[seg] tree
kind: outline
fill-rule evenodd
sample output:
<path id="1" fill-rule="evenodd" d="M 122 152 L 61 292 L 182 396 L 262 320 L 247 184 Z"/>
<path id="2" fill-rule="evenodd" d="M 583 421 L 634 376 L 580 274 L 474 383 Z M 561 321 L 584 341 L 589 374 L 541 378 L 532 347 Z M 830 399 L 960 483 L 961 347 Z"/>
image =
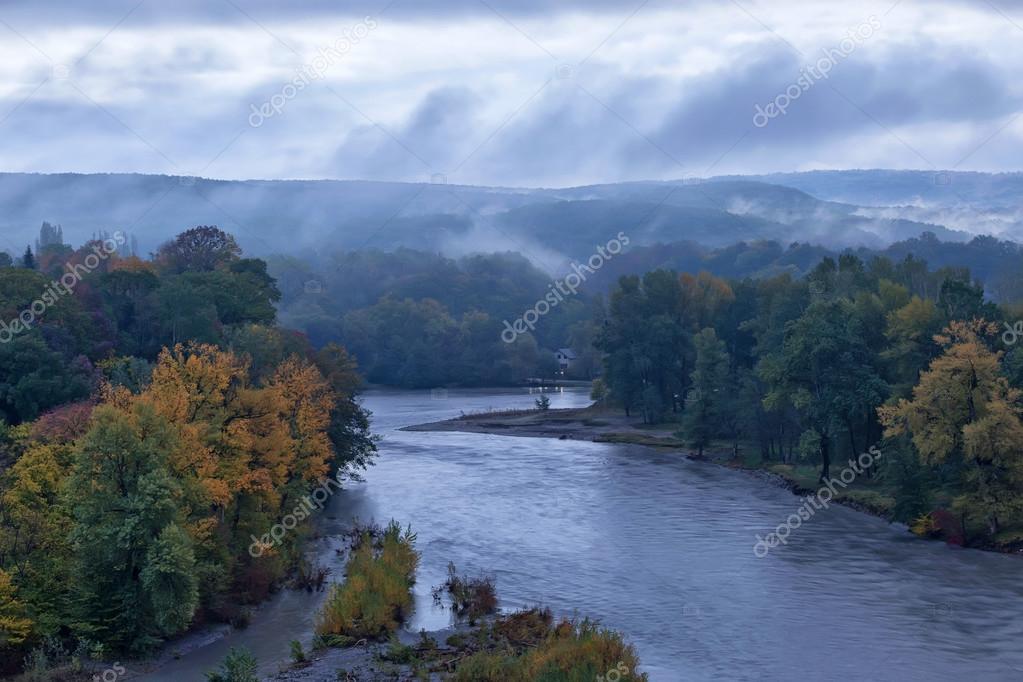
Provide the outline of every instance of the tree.
<path id="1" fill-rule="evenodd" d="M 711 440 L 724 432 L 727 409 L 726 397 L 737 388 L 728 384 L 729 359 L 724 346 L 712 328 L 706 328 L 695 336 L 696 357 L 691 386 L 687 395 L 685 411 L 683 418 L 683 432 L 693 447 L 697 447 L 699 456 L 703 455 L 704 449 Z"/>
<path id="2" fill-rule="evenodd" d="M 597 338 L 596 346 L 604 352 L 605 377 L 612 400 L 625 408 L 627 416 L 636 408 L 641 408 L 644 420 L 649 423 L 662 421 L 668 409 L 676 410 L 679 397 L 688 382 L 691 350 L 690 336 L 685 325 L 682 284 L 673 272 L 660 270 L 647 273 L 642 279 L 631 275 L 620 278 L 617 288 L 611 294 L 607 318 Z M 693 284 L 693 297 L 703 293 L 704 289 Z"/>
<path id="3" fill-rule="evenodd" d="M 44 445 L 34 440 L 25 440 L 23 452 L 8 472 L 5 488 L 0 495 L 0 565 L 8 568 L 17 581 L 19 592 L 26 603 L 30 604 L 37 632 L 44 635 L 54 634 L 68 623 L 65 599 L 65 586 L 69 584 L 69 568 L 71 549 L 68 536 L 72 522 L 69 511 L 63 504 L 62 492 L 72 460 L 71 447 L 65 442 Z"/>
<path id="4" fill-rule="evenodd" d="M 155 259 L 163 271 L 174 274 L 186 272 L 210 272 L 237 260 L 241 254 L 241 249 L 233 236 L 213 226 L 198 226 L 179 234 L 176 238 L 160 247 L 157 252 Z"/>
<path id="5" fill-rule="evenodd" d="M 1020 408 L 1021 392 L 1009 385 L 1000 368 L 1001 353 L 989 349 L 982 339 L 998 332 L 997 325 L 981 320 L 952 322 L 935 340 L 945 350 L 941 356 L 932 361 L 913 390 L 912 399 L 878 409 L 887 437 L 910 436 L 922 461 L 928 465 L 955 463 L 962 467 L 962 493 L 954 502 L 965 519 L 979 517 L 985 521 L 991 535 L 998 531 L 1001 519 L 1023 509 L 1023 427 Z"/>
<path id="6" fill-rule="evenodd" d="M 34 270 L 37 267 L 35 257 L 30 246 L 28 246 L 22 258 L 21 265 L 26 269 Z"/>
<path id="7" fill-rule="evenodd" d="M 37 252 L 48 246 L 64 246 L 62 226 L 58 225 L 55 226 L 43 220 L 40 230 L 39 237 L 36 242 L 36 248 Z"/>
<path id="8" fill-rule="evenodd" d="M 761 374 L 771 385 L 771 390 L 764 402 L 770 408 L 789 400 L 797 408 L 818 444 L 821 467 L 820 480 L 824 483 L 830 476 L 830 465 L 837 430 L 845 424 L 848 415 L 874 408 L 881 403 L 887 388 L 872 366 L 870 353 L 864 342 L 859 324 L 849 301 L 832 299 L 813 303 L 799 319 L 786 326 L 784 343 L 777 355 L 761 367 Z"/>
<path id="9" fill-rule="evenodd" d="M 95 370 L 85 358 L 81 357 L 70 361 L 59 353 L 48 348 L 40 334 L 34 332 L 21 334 L 8 343 L 0 344 L 0 417 L 13 425 L 32 420 L 53 407 L 85 398 L 90 394 L 96 379 Z"/>
<path id="10" fill-rule="evenodd" d="M 25 616 L 25 606 L 17 599 L 17 595 L 10 575 L 0 568 L 0 651 L 7 647 L 21 644 L 27 639 L 32 630 L 32 621 Z"/>
<path id="11" fill-rule="evenodd" d="M 82 440 L 71 474 L 69 493 L 75 523 L 70 536 L 75 548 L 73 584 L 78 595 L 78 631 L 117 650 L 143 654 L 165 637 L 181 632 L 190 623 L 198 601 L 198 586 L 191 540 L 181 527 L 180 488 L 169 467 L 168 460 L 181 444 L 171 424 L 148 405 L 140 403 L 127 412 L 109 405 L 99 407 L 94 414 L 93 426 Z"/>
<path id="12" fill-rule="evenodd" d="M 934 302 L 914 296 L 904 305 L 888 314 L 885 332 L 889 346 L 881 352 L 881 357 L 891 363 L 891 375 L 898 387 L 898 392 L 906 394 L 917 381 L 920 373 L 926 366 L 929 360 L 936 355 L 938 348 L 933 339 L 940 329 L 938 312 Z"/>

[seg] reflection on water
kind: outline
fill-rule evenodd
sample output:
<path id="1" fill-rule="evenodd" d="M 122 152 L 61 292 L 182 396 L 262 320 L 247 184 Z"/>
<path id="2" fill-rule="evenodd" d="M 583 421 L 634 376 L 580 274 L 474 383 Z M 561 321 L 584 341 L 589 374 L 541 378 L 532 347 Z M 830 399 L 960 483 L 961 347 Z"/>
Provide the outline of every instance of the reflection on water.
<path id="1" fill-rule="evenodd" d="M 364 403 L 374 412 L 374 429 L 385 437 L 377 466 L 336 500 L 325 533 L 339 532 L 351 518 L 413 522 L 423 556 L 413 629 L 443 627 L 449 617 L 432 606 L 428 590 L 443 580 L 449 560 L 464 572 L 492 572 L 505 608 L 543 603 L 562 613 L 592 616 L 626 634 L 636 645 L 652 680 L 1023 680 L 1023 588 L 1019 558 L 957 549 L 919 540 L 877 519 L 837 506 L 818 513 L 764 559 L 753 555 L 754 536 L 775 527 L 802 504 L 798 498 L 742 473 L 635 446 L 470 434 L 402 432 L 396 428 L 480 410 L 530 406 L 534 397 L 524 391 L 449 391 L 445 393 L 380 391 L 369 393 Z M 309 640 L 314 612 L 322 596 L 288 592 L 266 607 L 247 630 L 189 655 L 147 680 L 202 679 L 194 673 L 211 668 L 231 645 L 249 645 L 269 670 L 286 657 L 290 639 Z M 552 408 L 587 404 L 585 390 L 552 392 Z M 329 537 L 319 544 L 325 561 L 332 561 L 334 543 Z"/>

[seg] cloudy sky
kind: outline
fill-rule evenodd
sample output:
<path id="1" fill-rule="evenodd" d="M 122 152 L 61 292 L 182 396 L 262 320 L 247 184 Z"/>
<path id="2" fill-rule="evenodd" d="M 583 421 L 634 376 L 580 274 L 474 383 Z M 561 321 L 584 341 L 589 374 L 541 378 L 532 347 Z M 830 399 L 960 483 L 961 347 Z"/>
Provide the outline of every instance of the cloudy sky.
<path id="1" fill-rule="evenodd" d="M 317 178 L 427 180 L 441 176 L 453 183 L 525 186 L 558 186 L 610 181 L 832 168 L 1020 170 L 1023 147 L 1023 2 L 1016 0 L 834 2 L 535 0 L 343 0 L 281 3 L 261 0 L 0 1 L 0 171 L 145 172 L 228 178 Z"/>

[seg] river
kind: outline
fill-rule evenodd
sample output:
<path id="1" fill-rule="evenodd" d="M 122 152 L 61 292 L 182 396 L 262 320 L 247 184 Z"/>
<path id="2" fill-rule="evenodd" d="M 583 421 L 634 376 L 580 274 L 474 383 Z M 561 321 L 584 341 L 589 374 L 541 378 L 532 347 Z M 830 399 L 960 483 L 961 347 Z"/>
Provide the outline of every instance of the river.
<path id="1" fill-rule="evenodd" d="M 504 609 L 545 603 L 561 614 L 594 617 L 632 640 L 652 681 L 836 679 L 882 681 L 1023 680 L 1023 564 L 1019 557 L 965 550 L 921 540 L 876 518 L 839 506 L 820 511 L 762 559 L 754 555 L 755 534 L 765 534 L 799 509 L 800 498 L 746 474 L 645 447 L 477 434 L 404 432 L 399 427 L 457 416 L 461 412 L 532 406 L 528 390 L 371 391 L 365 397 L 375 432 L 383 436 L 377 464 L 335 499 L 319 521 L 324 536 L 313 545 L 323 562 L 341 571 L 333 555 L 337 536 L 353 519 L 412 522 L 423 558 L 417 586 L 417 610 L 409 630 L 436 629 L 448 624 L 448 615 L 432 606 L 429 589 L 443 580 L 449 560 L 462 572 L 494 574 Z M 310 642 L 315 613 L 324 595 L 284 591 L 259 610 L 248 628 L 190 651 L 141 680 L 200 680 L 232 646 L 247 646 L 259 657 L 264 674 L 286 661 L 291 639 Z M 586 391 L 569 389 L 550 394 L 553 408 L 587 405 Z"/>

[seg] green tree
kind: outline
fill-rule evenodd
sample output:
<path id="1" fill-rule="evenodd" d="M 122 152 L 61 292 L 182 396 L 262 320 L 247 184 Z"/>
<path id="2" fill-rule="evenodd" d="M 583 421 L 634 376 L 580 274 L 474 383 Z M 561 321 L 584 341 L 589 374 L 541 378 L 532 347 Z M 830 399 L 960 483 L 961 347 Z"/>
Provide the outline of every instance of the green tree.
<path id="1" fill-rule="evenodd" d="M 85 398 L 89 395 L 96 377 L 91 365 L 84 357 L 72 362 L 59 353 L 48 348 L 39 332 L 27 332 L 15 337 L 11 342 L 0 344 L 0 417 L 13 425 L 34 419 L 44 412 L 56 406 Z"/>
<path id="2" fill-rule="evenodd" d="M 787 400 L 798 409 L 806 426 L 816 436 L 821 467 L 820 478 L 822 482 L 830 478 L 830 466 L 837 432 L 851 412 L 876 408 L 883 400 L 887 388 L 874 369 L 851 303 L 844 300 L 827 300 L 811 304 L 800 318 L 786 326 L 785 340 L 776 357 L 761 367 L 762 376 L 772 385 L 764 404 L 773 407 Z"/>
<path id="3" fill-rule="evenodd" d="M 236 261 L 240 256 L 241 250 L 233 236 L 213 226 L 198 226 L 182 233 L 169 242 L 161 246 L 156 253 L 156 261 L 165 272 L 176 274 L 187 272 L 209 272 Z"/>
<path id="4" fill-rule="evenodd" d="M 728 383 L 729 359 L 724 343 L 720 341 L 712 328 L 705 328 L 694 337 L 696 352 L 695 366 L 691 376 L 691 385 L 685 401 L 686 405 L 683 417 L 683 432 L 693 447 L 698 448 L 698 454 L 702 456 L 705 448 L 713 439 L 725 433 L 729 407 L 725 398 L 737 389 Z"/>
<path id="5" fill-rule="evenodd" d="M 190 623 L 199 598 L 191 541 L 181 526 L 180 486 L 169 470 L 168 459 L 180 444 L 174 428 L 147 405 L 140 403 L 127 412 L 108 405 L 95 409 L 92 426 L 79 447 L 68 488 L 75 523 L 70 535 L 75 549 L 73 584 L 77 594 L 78 632 L 118 650 L 141 653 L 149 650 L 163 638 L 180 632 Z"/>

